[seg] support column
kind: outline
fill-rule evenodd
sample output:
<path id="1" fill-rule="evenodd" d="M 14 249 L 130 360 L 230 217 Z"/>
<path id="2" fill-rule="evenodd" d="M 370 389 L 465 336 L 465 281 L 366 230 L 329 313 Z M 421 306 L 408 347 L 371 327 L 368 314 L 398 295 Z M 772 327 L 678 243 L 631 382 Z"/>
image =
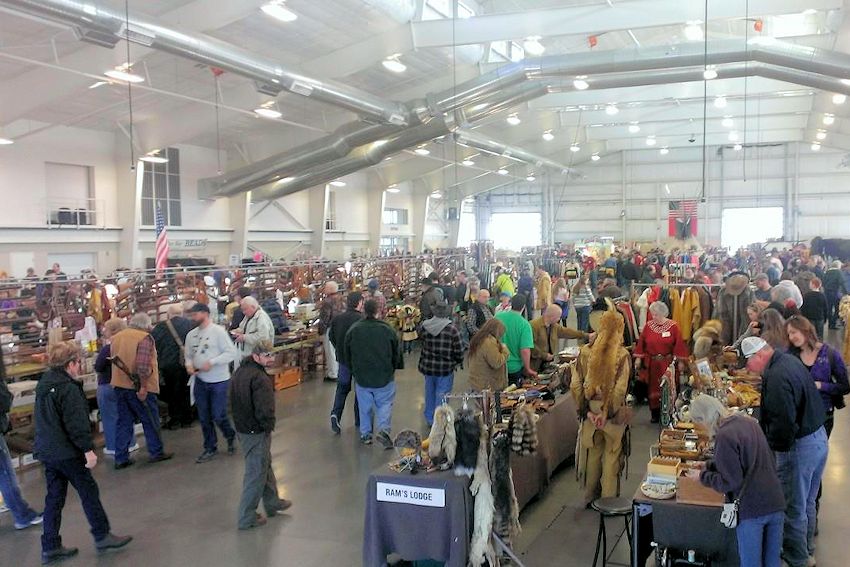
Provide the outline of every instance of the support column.
<path id="1" fill-rule="evenodd" d="M 626 182 L 627 172 L 627 159 L 626 152 L 624 149 L 621 153 L 621 162 L 622 194 L 621 214 L 622 230 L 622 246 L 626 246 L 627 232 L 626 205 L 627 181 Z"/>
<path id="2" fill-rule="evenodd" d="M 234 230 L 230 246 L 230 254 L 239 256 L 240 260 L 248 255 L 249 223 L 249 219 L 251 200 L 251 191 L 229 197 L 230 223 Z"/>
<path id="3" fill-rule="evenodd" d="M 383 223 L 383 212 L 385 208 L 386 194 L 384 188 L 371 187 L 367 191 L 369 247 L 372 254 L 377 254 L 379 250 L 382 233 Z"/>
<path id="4" fill-rule="evenodd" d="M 329 188 L 328 185 L 322 185 L 309 188 L 309 225 L 312 230 L 311 249 L 314 255 L 321 257 L 324 255 L 326 230 L 325 225 L 327 213 Z"/>
<path id="5" fill-rule="evenodd" d="M 143 259 L 139 245 L 141 220 L 141 200 L 143 173 L 143 169 L 140 165 L 131 171 L 129 165 L 129 153 L 124 144 L 117 144 L 116 159 L 116 185 L 118 197 L 118 219 L 122 230 L 119 251 L 118 266 L 126 268 L 144 268 Z"/>
<path id="6" fill-rule="evenodd" d="M 414 194 L 411 203 L 411 224 L 413 233 L 412 246 L 412 253 L 417 254 L 421 253 L 423 249 L 426 223 L 430 197 L 426 195 L 422 195 Z"/>

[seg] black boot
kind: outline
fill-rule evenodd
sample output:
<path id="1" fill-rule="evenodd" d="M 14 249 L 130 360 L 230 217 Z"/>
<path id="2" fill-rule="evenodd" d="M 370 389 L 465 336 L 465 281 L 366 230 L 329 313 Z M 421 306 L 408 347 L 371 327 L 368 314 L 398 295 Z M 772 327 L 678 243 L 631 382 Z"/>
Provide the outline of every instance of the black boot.
<path id="1" fill-rule="evenodd" d="M 659 423 L 660 419 L 660 409 L 651 409 L 651 423 Z"/>

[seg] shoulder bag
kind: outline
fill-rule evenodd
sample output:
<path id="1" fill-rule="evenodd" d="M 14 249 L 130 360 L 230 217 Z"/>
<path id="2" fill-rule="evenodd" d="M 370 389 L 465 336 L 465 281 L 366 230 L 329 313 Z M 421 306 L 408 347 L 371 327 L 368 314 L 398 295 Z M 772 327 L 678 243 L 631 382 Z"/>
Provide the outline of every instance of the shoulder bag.
<path id="1" fill-rule="evenodd" d="M 181 366 L 185 366 L 185 362 L 186 358 L 185 354 L 185 346 L 179 335 L 173 325 L 171 320 L 165 320 L 166 326 L 170 333 L 173 339 L 177 345 L 179 350 L 179 361 Z"/>
<path id="2" fill-rule="evenodd" d="M 739 492 L 737 497 L 731 502 L 724 503 L 721 515 L 720 520 L 724 527 L 731 529 L 735 529 L 739 522 L 739 512 L 740 502 L 749 482 L 749 476 L 745 476 L 741 489 Z"/>

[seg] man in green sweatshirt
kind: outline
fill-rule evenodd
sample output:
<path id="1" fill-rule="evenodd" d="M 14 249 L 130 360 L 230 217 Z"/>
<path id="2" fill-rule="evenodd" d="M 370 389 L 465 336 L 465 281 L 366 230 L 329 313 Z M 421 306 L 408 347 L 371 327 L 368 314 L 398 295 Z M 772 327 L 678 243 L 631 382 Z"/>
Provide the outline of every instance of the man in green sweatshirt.
<path id="1" fill-rule="evenodd" d="M 386 449 L 392 448 L 393 443 L 390 437 L 392 409 L 395 396 L 394 370 L 403 368 L 403 362 L 397 333 L 386 323 L 376 318 L 379 306 L 375 300 L 369 300 L 364 305 L 365 319 L 353 325 L 346 334 L 344 345 L 344 358 L 349 362 L 360 412 L 360 434 L 362 443 L 368 445 L 372 443 L 373 422 L 372 417 L 374 412 L 378 432 L 377 439 Z"/>

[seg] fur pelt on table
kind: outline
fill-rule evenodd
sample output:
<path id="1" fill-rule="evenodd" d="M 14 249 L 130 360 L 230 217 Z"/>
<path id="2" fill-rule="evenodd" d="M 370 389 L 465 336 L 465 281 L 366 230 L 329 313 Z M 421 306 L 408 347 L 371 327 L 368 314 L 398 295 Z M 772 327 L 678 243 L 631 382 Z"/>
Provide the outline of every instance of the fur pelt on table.
<path id="1" fill-rule="evenodd" d="M 509 546 L 513 538 L 521 533 L 521 528 L 518 517 L 519 509 L 516 497 L 510 465 L 510 459 L 511 437 L 506 430 L 495 434 L 493 438 L 489 464 L 495 510 L 494 521 L 494 532 L 506 542 Z"/>
<path id="2" fill-rule="evenodd" d="M 474 498 L 473 525 L 473 531 L 470 544 L 470 551 L 468 563 L 469 567 L 481 567 L 486 560 L 490 567 L 497 565 L 495 552 L 491 539 L 495 511 L 488 462 L 488 431 L 483 422 L 483 417 L 479 414 L 473 417 L 478 424 L 478 431 L 479 435 L 476 459 L 470 490 Z"/>
<path id="3" fill-rule="evenodd" d="M 716 345 L 721 345 L 722 323 L 719 319 L 712 319 L 705 322 L 702 327 L 693 332 L 693 337 L 694 341 L 693 354 L 695 359 L 705 358 L 712 354 L 712 348 Z"/>
<path id="4" fill-rule="evenodd" d="M 536 452 L 538 442 L 537 431 L 536 416 L 531 406 L 525 403 L 521 403 L 515 406 L 509 425 L 509 429 L 511 432 L 511 449 L 516 453 L 520 455 L 528 455 Z"/>
<path id="5" fill-rule="evenodd" d="M 454 470 L 456 476 L 472 476 L 475 471 L 478 458 L 482 425 L 475 412 L 470 409 L 462 409 L 456 414 L 455 427 L 457 446 Z"/>
<path id="6" fill-rule="evenodd" d="M 435 410 L 433 422 L 429 437 L 429 455 L 433 461 L 445 459 L 447 468 L 453 467 L 456 456 L 457 444 L 455 426 L 455 414 L 453 408 L 447 404 L 443 404 Z"/>

